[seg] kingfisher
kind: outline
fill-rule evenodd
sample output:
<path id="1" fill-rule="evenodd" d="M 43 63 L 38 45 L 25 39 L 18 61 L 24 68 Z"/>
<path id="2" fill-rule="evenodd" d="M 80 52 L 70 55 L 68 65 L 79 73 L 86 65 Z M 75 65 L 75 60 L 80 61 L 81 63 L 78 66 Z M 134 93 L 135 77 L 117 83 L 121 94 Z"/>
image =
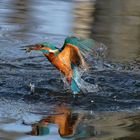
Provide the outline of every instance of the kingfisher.
<path id="1" fill-rule="evenodd" d="M 31 47 L 26 48 L 27 53 L 28 52 L 35 51 L 41 51 L 46 58 L 65 76 L 67 82 L 70 86 L 70 88 L 72 92 L 74 95 L 78 94 L 82 92 L 77 79 L 78 79 L 79 75 L 78 74 L 78 69 L 82 69 L 84 71 L 88 71 L 89 69 L 89 65 L 86 60 L 88 55 L 94 55 L 96 51 L 95 52 L 95 48 L 97 48 L 98 44 L 95 40 L 91 39 L 83 39 L 73 36 L 71 37 L 67 37 L 64 42 L 63 46 L 60 48 L 57 47 L 53 44 L 49 42 L 45 42 L 34 45 Z"/>

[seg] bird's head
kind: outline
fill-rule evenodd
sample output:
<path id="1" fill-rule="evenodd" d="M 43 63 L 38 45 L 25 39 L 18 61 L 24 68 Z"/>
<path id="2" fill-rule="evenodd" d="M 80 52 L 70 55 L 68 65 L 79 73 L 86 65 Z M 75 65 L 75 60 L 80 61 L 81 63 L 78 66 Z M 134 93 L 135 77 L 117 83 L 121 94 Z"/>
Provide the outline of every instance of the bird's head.
<path id="1" fill-rule="evenodd" d="M 43 52 L 43 53 L 47 54 L 53 50 L 56 50 L 56 47 L 53 45 L 49 43 L 45 42 L 43 43 L 42 43 L 34 45 L 33 46 L 26 49 L 26 52 L 31 52 L 32 50 L 39 51 Z"/>

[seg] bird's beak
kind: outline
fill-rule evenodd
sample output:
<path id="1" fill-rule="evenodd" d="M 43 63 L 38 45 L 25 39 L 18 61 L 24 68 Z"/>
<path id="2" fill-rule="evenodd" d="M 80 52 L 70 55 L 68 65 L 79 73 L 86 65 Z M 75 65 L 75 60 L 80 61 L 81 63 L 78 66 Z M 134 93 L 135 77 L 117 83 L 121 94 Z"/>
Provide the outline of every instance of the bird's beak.
<path id="1" fill-rule="evenodd" d="M 24 50 L 25 50 L 27 54 L 28 53 L 31 52 L 33 50 L 40 51 L 41 50 L 41 46 L 37 44 L 38 45 L 33 45 L 27 46 L 24 48 L 21 49 Z"/>

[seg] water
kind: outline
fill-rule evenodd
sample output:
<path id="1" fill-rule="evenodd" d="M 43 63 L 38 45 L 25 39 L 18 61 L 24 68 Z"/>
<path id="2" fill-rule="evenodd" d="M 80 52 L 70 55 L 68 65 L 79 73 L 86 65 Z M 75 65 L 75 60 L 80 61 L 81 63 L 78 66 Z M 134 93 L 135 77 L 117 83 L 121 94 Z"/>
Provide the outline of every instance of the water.
<path id="1" fill-rule="evenodd" d="M 140 60 L 139 45 L 139 32 L 138 28 L 140 24 L 138 6 L 140 4 L 138 0 L 134 2 L 130 0 L 127 6 L 121 9 L 124 13 L 118 14 L 119 4 L 125 4 L 120 1 L 116 2 L 117 8 L 110 8 L 114 4 L 108 0 L 109 4 L 99 0 L 97 4 L 86 1 L 86 3 L 81 2 L 54 0 L 56 1 L 43 0 L 39 1 L 35 0 L 1 0 L 0 5 L 0 140 L 39 140 L 48 139 L 57 140 L 62 139 L 83 140 L 101 139 L 106 140 L 110 139 L 119 140 L 133 140 L 140 139 L 139 133 L 140 127 L 140 81 L 139 64 Z M 47 40 L 54 42 L 59 48 L 62 44 L 66 36 L 74 34 L 86 37 L 93 37 L 108 46 L 107 57 L 103 57 L 94 61 L 93 67 L 89 73 L 84 73 L 82 77 L 88 85 L 98 85 L 99 90 L 95 92 L 90 91 L 74 99 L 69 90 L 64 87 L 63 80 L 61 74 L 43 57 L 41 53 L 35 53 L 27 54 L 21 49 L 26 46 Z M 131 17 L 131 24 L 126 25 L 125 29 L 121 26 Z M 127 36 L 131 34 L 131 28 L 136 30 L 132 30 L 134 36 Z M 108 21 L 111 28 L 108 29 Z"/>

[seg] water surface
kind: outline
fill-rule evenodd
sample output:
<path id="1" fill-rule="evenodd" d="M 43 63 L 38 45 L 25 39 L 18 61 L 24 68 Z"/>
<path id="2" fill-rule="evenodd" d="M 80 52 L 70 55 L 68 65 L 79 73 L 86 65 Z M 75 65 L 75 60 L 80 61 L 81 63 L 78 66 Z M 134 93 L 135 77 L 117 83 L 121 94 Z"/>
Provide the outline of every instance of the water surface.
<path id="1" fill-rule="evenodd" d="M 116 13 L 117 9 L 110 8 L 112 3 L 109 5 L 100 0 L 96 3 L 82 2 L 65 1 L 57 0 L 54 1 L 46 0 L 39 1 L 35 0 L 2 0 L 0 3 L 0 140 L 36 140 L 50 139 L 55 140 L 68 139 L 93 140 L 91 139 L 104 140 L 134 140 L 139 139 L 140 119 L 139 111 L 140 105 L 140 68 L 139 64 L 140 60 L 138 32 L 139 19 L 138 10 L 134 10 L 139 2 L 135 5 L 131 0 L 128 1 L 133 3 L 131 10 L 125 13 Z M 84 73 L 82 78 L 87 82 L 94 85 L 98 85 L 100 91 L 94 92 L 86 92 L 84 96 L 82 95 L 75 99 L 69 90 L 65 89 L 62 79 L 62 75 L 43 57 L 41 53 L 35 53 L 27 54 L 22 50 L 23 46 L 27 46 L 47 40 L 55 43 L 59 48 L 63 43 L 65 36 L 73 34 L 80 35 L 86 37 L 92 37 L 108 46 L 108 52 L 107 57 L 93 62 L 93 67 L 89 73 Z M 134 20 L 130 20 L 132 24 L 127 26 L 124 30 L 133 28 L 136 24 L 136 29 L 133 33 L 135 38 L 128 36 L 126 32 L 122 33 L 123 22 L 131 17 Z M 35 84 L 35 93 L 31 95 L 30 84 Z M 107 31 L 108 20 L 112 28 Z M 121 2 L 122 1 L 118 1 L 118 9 Z M 129 49 L 133 45 L 134 50 Z M 131 31 L 127 30 L 130 35 Z M 128 39 L 130 43 L 126 43 Z M 124 54 L 122 50 L 126 50 Z M 107 16 L 110 19 L 106 20 Z M 121 39 L 122 35 L 125 38 Z M 122 48 L 125 46 L 127 49 Z M 87 7 L 84 6 L 86 3 Z"/>

